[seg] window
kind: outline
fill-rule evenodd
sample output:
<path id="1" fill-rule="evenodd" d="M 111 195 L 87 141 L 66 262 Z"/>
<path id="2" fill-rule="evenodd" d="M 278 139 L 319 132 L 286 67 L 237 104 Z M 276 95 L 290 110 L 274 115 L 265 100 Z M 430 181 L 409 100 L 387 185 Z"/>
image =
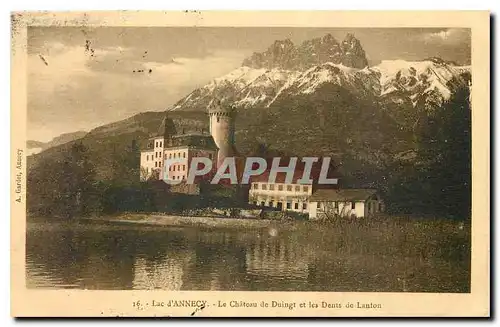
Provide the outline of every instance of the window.
<path id="1" fill-rule="evenodd" d="M 287 186 L 287 191 L 292 191 L 292 186 L 290 185 Z"/>
<path id="2" fill-rule="evenodd" d="M 308 186 L 304 186 L 303 189 L 304 192 L 308 192 Z"/>
<path id="3" fill-rule="evenodd" d="M 159 157 L 158 156 L 158 152 L 155 152 L 155 158 Z"/>
<path id="4" fill-rule="evenodd" d="M 174 160 L 176 157 L 176 153 L 174 153 L 173 156 Z"/>
<path id="5" fill-rule="evenodd" d="M 263 200 L 260 204 L 261 206 L 265 206 L 265 202 Z"/>
<path id="6" fill-rule="evenodd" d="M 253 204 L 256 205 L 257 205 L 257 201 L 254 201 Z"/>
<path id="7" fill-rule="evenodd" d="M 283 191 L 283 185 L 278 185 L 278 189 L 279 191 Z"/>
<path id="8" fill-rule="evenodd" d="M 176 170 L 174 165 L 173 167 L 173 171 L 175 171 Z"/>
<path id="9" fill-rule="evenodd" d="M 186 169 L 186 165 L 183 165 L 183 171 L 187 170 Z"/>
<path id="10" fill-rule="evenodd" d="M 294 205 L 294 209 L 297 210 L 299 209 L 299 204 L 297 201 Z"/>
<path id="11" fill-rule="evenodd" d="M 147 166 L 146 168 L 146 172 L 148 175 L 149 171 L 149 168 Z"/>
<path id="12" fill-rule="evenodd" d="M 160 142 L 160 147 L 162 147 L 162 142 Z"/>
<path id="13" fill-rule="evenodd" d="M 274 190 L 274 184 L 269 184 L 269 190 Z"/>
<path id="14" fill-rule="evenodd" d="M 269 200 L 269 206 L 272 207 L 274 206 L 273 203 L 272 199 L 270 202 Z"/>
<path id="15" fill-rule="evenodd" d="M 262 190 L 267 190 L 267 184 L 263 184 L 262 186 Z"/>
<path id="16" fill-rule="evenodd" d="M 287 202 L 286 207 L 286 209 L 291 209 L 291 203 L 289 202 Z"/>
<path id="17" fill-rule="evenodd" d="M 317 202 L 317 209 L 320 209 L 321 207 L 321 203 L 319 202 Z"/>
<path id="18" fill-rule="evenodd" d="M 157 167 L 157 162 L 155 162 L 155 167 Z"/>
<path id="19" fill-rule="evenodd" d="M 146 160 L 147 161 L 149 161 L 149 155 L 147 155 Z"/>
<path id="20" fill-rule="evenodd" d="M 303 210 L 306 210 L 307 208 L 307 203 L 303 203 Z"/>
<path id="21" fill-rule="evenodd" d="M 187 153 L 183 152 L 183 158 L 186 158 L 186 154 Z"/>
<path id="22" fill-rule="evenodd" d="M 212 158 L 212 154 L 210 152 L 208 156 L 211 161 Z"/>
<path id="23" fill-rule="evenodd" d="M 162 156 L 162 152 L 159 153 L 161 159 Z"/>
<path id="24" fill-rule="evenodd" d="M 169 157 L 170 160 L 172 158 L 172 154 L 170 152 Z"/>
<path id="25" fill-rule="evenodd" d="M 258 185 L 256 182 L 253 186 L 254 189 L 258 189 Z"/>
<path id="26" fill-rule="evenodd" d="M 300 186 L 295 186 L 295 190 L 296 192 L 300 192 Z"/>
<path id="27" fill-rule="evenodd" d="M 157 141 L 155 141 L 155 147 L 159 146 L 157 145 Z"/>
<path id="28" fill-rule="evenodd" d="M 217 122 L 221 121 L 220 120 L 220 117 L 217 117 Z"/>
<path id="29" fill-rule="evenodd" d="M 353 200 L 351 203 L 351 208 L 354 209 L 355 209 L 355 204 L 356 204 Z"/>

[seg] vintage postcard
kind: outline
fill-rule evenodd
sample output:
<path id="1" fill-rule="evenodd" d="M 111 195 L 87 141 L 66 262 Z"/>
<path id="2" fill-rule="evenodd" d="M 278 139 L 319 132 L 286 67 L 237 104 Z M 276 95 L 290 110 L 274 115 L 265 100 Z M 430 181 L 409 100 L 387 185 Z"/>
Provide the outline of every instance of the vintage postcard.
<path id="1" fill-rule="evenodd" d="M 399 12 L 325 12 L 222 12 L 20 12 L 12 13 L 12 104 L 11 257 L 12 317 L 403 317 L 488 317 L 490 313 L 490 214 L 489 133 L 490 15 L 481 11 Z"/>

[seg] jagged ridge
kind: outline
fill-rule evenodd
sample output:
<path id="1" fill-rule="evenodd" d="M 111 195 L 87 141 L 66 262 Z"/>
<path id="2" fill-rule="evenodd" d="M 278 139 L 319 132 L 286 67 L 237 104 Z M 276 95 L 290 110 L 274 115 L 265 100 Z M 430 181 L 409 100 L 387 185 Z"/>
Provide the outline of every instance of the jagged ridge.
<path id="1" fill-rule="evenodd" d="M 367 58 L 359 40 L 355 38 L 353 34 L 347 34 L 346 38 L 340 44 L 330 33 L 323 37 L 304 41 L 299 47 L 296 47 L 290 39 L 280 40 L 275 41 L 265 52 L 255 53 L 250 57 L 245 59 L 241 65 L 257 69 L 263 68 L 267 69 L 304 70 L 314 66 L 323 64 L 329 62 L 336 64 L 341 64 L 348 67 L 358 68 L 362 69 L 368 65 Z"/>

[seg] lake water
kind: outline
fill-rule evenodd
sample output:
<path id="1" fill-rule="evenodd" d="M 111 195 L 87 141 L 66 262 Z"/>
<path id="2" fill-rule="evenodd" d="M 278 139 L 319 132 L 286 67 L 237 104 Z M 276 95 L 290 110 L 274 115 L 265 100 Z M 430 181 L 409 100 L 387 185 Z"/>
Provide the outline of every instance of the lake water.
<path id="1" fill-rule="evenodd" d="M 145 226 L 126 224 L 82 223 L 55 223 L 37 222 L 28 224 L 26 247 L 26 282 L 28 288 L 62 288 L 110 290 L 114 289 L 211 290 L 270 291 L 330 291 L 439 292 L 469 292 L 470 258 L 468 250 L 452 237 L 443 245 L 439 242 L 444 237 L 426 238 L 422 242 L 413 240 L 406 235 L 392 236 L 381 230 L 358 235 L 324 227 L 311 226 L 306 222 L 294 229 L 228 230 L 205 230 L 197 228 L 176 228 Z"/>

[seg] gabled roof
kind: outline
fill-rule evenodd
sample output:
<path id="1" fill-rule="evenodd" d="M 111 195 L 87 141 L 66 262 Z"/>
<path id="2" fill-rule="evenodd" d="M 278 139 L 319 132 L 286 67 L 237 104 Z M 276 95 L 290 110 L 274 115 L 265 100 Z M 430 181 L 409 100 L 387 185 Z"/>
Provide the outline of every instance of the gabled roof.
<path id="1" fill-rule="evenodd" d="M 313 202 L 336 201 L 363 201 L 376 194 L 378 192 L 374 189 L 317 189 L 311 196 L 309 200 Z"/>

